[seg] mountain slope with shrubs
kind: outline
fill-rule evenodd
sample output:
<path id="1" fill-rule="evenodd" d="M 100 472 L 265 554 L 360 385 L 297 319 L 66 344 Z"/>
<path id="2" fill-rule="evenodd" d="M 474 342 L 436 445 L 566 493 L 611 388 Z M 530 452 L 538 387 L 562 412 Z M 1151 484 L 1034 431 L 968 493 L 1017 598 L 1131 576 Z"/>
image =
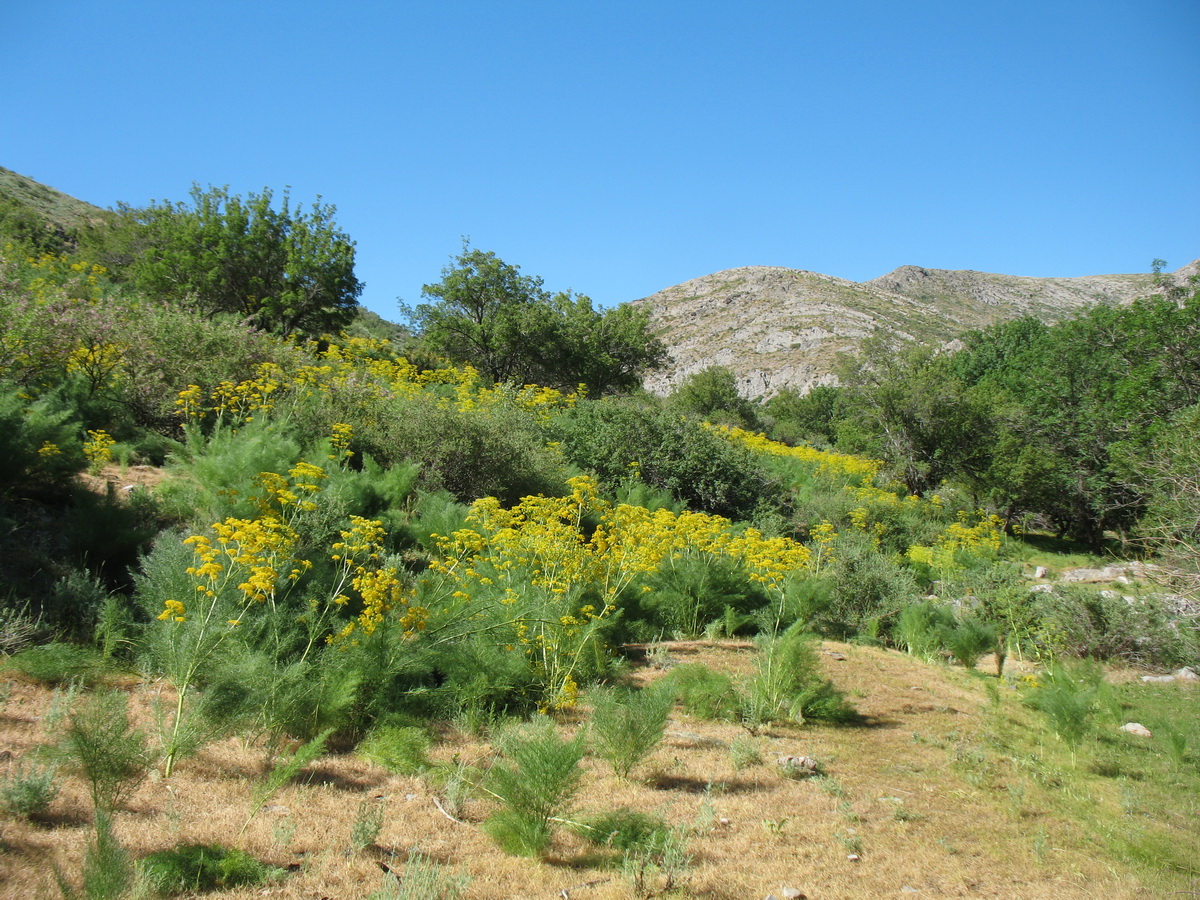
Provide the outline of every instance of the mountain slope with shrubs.
<path id="1" fill-rule="evenodd" d="M 244 308 L 147 292 L 149 284 L 119 260 L 150 233 L 139 228 L 240 228 L 290 217 L 269 205 L 221 195 L 127 217 L 111 232 L 47 253 L 12 233 L 0 268 L 0 440 L 9 464 L 0 483 L 1 563 L 6 591 L 0 622 L 11 743 L 1 849 L 18 871 L 53 871 L 63 895 L 120 896 L 153 882 L 233 891 L 241 878 L 282 881 L 294 897 L 313 887 L 305 877 L 354 878 L 349 893 L 404 893 L 416 877 L 440 880 L 443 895 L 509 896 L 521 877 L 545 880 L 547 891 L 604 885 L 597 897 L 771 889 L 754 881 L 723 889 L 703 837 L 726 826 L 715 817 L 722 789 L 807 804 L 792 780 L 815 774 L 841 817 L 820 840 L 857 861 L 868 859 L 856 805 L 845 797 L 843 749 L 911 713 L 875 693 L 861 666 L 923 672 L 971 709 L 971 736 L 938 719 L 936 740 L 993 803 L 1008 786 L 1033 792 L 1074 866 L 1093 853 L 1121 870 L 1109 882 L 1119 896 L 1196 877 L 1181 851 L 1155 861 L 1153 848 L 1178 833 L 1170 804 L 1139 832 L 1072 831 L 1070 801 L 1040 782 L 1063 767 L 1079 790 L 1112 793 L 1087 766 L 1142 772 L 1149 785 L 1192 784 L 1196 738 L 1184 725 L 1173 733 L 1174 757 L 1138 757 L 1135 745 L 1112 745 L 1108 720 L 1124 705 L 1163 718 L 1187 695 L 1109 694 L 1073 659 L 1174 668 L 1196 663 L 1200 642 L 1184 595 L 1141 578 L 1114 589 L 1082 587 L 1043 577 L 1087 557 L 1093 542 L 1038 533 L 1037 509 L 1020 535 L 997 474 L 992 494 L 917 441 L 887 443 L 900 429 L 866 414 L 881 407 L 864 377 L 858 406 L 834 405 L 840 448 L 776 440 L 801 417 L 766 420 L 772 408 L 729 399 L 731 377 L 712 371 L 665 402 L 629 390 L 629 375 L 661 360 L 637 312 L 600 313 L 586 299 L 542 291 L 540 281 L 468 246 L 442 274 L 413 330 L 381 336 L 304 330 L 342 320 L 345 306 L 293 316 L 300 294 L 272 295 L 268 277 Z M 446 823 L 528 858 L 502 891 L 463 887 L 455 859 L 390 858 L 365 881 L 307 858 L 300 876 L 288 876 L 287 822 L 268 833 L 262 819 L 281 792 L 303 806 L 324 780 L 356 796 L 388 780 L 419 779 Z M 1189 446 L 1174 427 L 1104 459 L 1133 459 L 1136 451 L 1160 462 L 1122 526 L 1163 552 L 1160 571 L 1188 575 L 1189 505 L 1166 489 L 1191 477 Z M 251 794 L 247 815 L 213 835 L 170 799 L 234 765 Z M 1116 413 L 1177 416 L 1185 428 L 1194 359 L 1147 341 L 1121 372 L 1177 386 L 1170 405 L 1147 410 L 1131 398 Z M 599 759 L 644 814 L 657 790 L 665 797 L 704 797 L 694 814 L 643 818 L 626 809 L 580 809 L 580 784 L 595 785 Z M 573 350 L 539 369 L 552 387 L 490 377 L 475 362 L 533 372 L 538 360 L 511 338 L 521 322 Z M 721 774 L 723 762 L 682 762 L 677 769 L 658 751 L 664 741 L 727 748 L 735 772 L 758 766 L 752 778 Z M 349 832 L 359 854 L 378 847 L 382 816 L 364 793 Z M 770 807 L 762 869 L 786 877 L 772 859 L 787 842 L 789 810 Z M 68 808 L 64 842 L 38 850 L 42 823 Z M 564 859 L 597 873 L 560 885 L 549 874 Z M 959 380 L 1014 392 L 995 367 Z M 136 814 L 163 818 L 158 838 L 134 837 Z M 983 724 L 1008 717 L 1036 737 L 1024 741 Z M 869 895 L 881 882 L 844 881 L 841 895 Z M 130 473 L 154 471 L 154 488 L 126 490 Z M 474 843 L 468 867 L 477 878 L 492 864 Z M 254 238 L 286 245 L 295 232 L 285 227 Z M 707 647 L 698 660 L 673 667 L 688 647 Z M 472 290 L 499 280 L 502 296 Z"/>

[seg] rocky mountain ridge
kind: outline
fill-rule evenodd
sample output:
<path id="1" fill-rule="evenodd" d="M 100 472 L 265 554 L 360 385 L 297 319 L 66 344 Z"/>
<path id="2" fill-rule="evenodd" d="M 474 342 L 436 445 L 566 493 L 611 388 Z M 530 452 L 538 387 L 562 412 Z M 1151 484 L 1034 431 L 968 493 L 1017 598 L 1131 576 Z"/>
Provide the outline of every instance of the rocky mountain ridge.
<path id="1" fill-rule="evenodd" d="M 860 283 L 805 270 L 760 266 L 729 269 L 672 286 L 634 303 L 648 308 L 655 331 L 669 349 L 673 362 L 645 379 L 646 390 L 665 395 L 688 376 L 714 364 L 733 369 L 745 397 L 767 397 L 787 387 L 805 392 L 814 385 L 836 383 L 835 368 L 839 354 L 855 351 L 861 339 L 877 331 L 897 338 L 944 346 L 965 332 L 1026 314 L 1053 323 L 1093 303 L 1126 303 L 1157 291 L 1152 274 L 1123 274 L 1060 278 L 1019 277 L 966 270 L 938 270 L 906 265 L 877 278 Z M 1200 259 L 1172 273 L 1169 280 L 1181 285 L 1200 270 Z"/>

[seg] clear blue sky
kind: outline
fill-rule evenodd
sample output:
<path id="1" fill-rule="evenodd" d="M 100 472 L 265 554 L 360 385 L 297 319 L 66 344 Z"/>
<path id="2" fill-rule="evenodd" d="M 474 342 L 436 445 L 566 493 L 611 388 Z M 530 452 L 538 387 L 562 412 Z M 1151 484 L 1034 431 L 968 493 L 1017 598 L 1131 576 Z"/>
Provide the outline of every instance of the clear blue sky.
<path id="1" fill-rule="evenodd" d="M 1175 268 L 1200 255 L 1200 2 L 1193 0 L 954 2 L 667 2 L 617 0 L 312 2 L 90 0 L 4 3 L 0 164 L 100 206 L 186 198 L 193 181 L 245 192 L 291 185 L 293 199 L 336 203 L 338 224 L 356 240 L 364 305 L 395 320 L 398 298 L 417 303 L 422 284 L 435 281 L 464 236 L 558 290 L 570 287 L 610 306 L 707 273 L 742 265 L 780 265 L 864 281 L 904 264 L 1045 276 L 1147 271 L 1156 256 Z"/>

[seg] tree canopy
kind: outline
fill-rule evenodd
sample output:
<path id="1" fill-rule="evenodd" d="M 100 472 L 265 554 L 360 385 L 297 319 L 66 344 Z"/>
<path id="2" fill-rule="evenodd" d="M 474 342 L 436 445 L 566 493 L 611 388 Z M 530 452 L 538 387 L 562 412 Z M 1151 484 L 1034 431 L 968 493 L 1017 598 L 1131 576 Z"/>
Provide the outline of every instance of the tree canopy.
<path id="1" fill-rule="evenodd" d="M 335 207 L 316 200 L 308 210 L 292 205 L 286 189 L 277 208 L 270 188 L 243 197 L 230 193 L 227 187 L 202 189 L 197 185 L 191 190 L 191 203 L 157 202 L 143 208 L 121 207 L 118 227 L 98 238 L 105 261 L 144 294 L 192 304 L 205 314 L 232 313 L 253 326 L 286 336 L 296 334 L 315 336 L 340 329 L 352 319 L 363 286 L 354 275 L 355 244 L 334 222 Z"/>
<path id="2" fill-rule="evenodd" d="M 638 386 L 642 373 L 663 363 L 665 348 L 650 334 L 648 314 L 625 304 L 606 311 L 596 310 L 587 296 L 569 291 L 552 294 L 544 289 L 541 277 L 521 275 L 519 267 L 502 261 L 494 252 L 472 249 L 466 241 L 462 250 L 442 272 L 442 281 L 423 287 L 425 303 L 401 309 L 431 349 L 461 363 L 468 363 L 494 382 L 532 383 L 569 389 L 583 383 L 593 395 L 626 390 Z"/>

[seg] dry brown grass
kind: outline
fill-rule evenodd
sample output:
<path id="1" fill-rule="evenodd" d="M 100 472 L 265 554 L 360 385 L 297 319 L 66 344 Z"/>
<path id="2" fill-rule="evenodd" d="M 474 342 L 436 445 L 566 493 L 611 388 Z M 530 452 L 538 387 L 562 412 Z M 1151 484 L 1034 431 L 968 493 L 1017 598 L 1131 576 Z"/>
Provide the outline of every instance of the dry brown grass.
<path id="1" fill-rule="evenodd" d="M 928 666 L 897 652 L 825 643 L 824 666 L 867 718 L 866 725 L 778 727 L 752 737 L 766 763 L 737 771 L 728 745 L 748 733 L 737 725 L 699 721 L 674 713 L 664 742 L 629 782 L 615 778 L 606 765 L 590 758 L 578 805 L 582 815 L 628 806 L 661 815 L 672 823 L 705 824 L 691 839 L 694 864 L 683 896 L 742 900 L 794 885 L 812 899 L 901 896 L 907 886 L 923 897 L 1130 898 L 1152 896 L 1162 887 L 1104 855 L 1086 826 L 1057 811 L 1041 787 L 1019 770 L 1019 758 L 1003 748 L 1034 725 L 1010 694 L 990 701 L 983 680 L 958 669 Z M 471 875 L 470 898 L 563 897 L 579 900 L 615 900 L 632 896 L 612 858 L 563 829 L 545 862 L 503 856 L 477 826 L 492 808 L 484 798 L 468 801 L 462 825 L 452 822 L 434 805 L 431 783 L 418 777 L 396 777 L 351 755 L 328 755 L 276 795 L 239 838 L 264 761 L 264 749 L 230 738 L 181 763 L 172 779 L 149 778 L 115 819 L 119 839 L 137 856 L 185 842 L 217 842 L 236 846 L 294 872 L 280 884 L 209 895 L 229 898 L 270 896 L 292 900 L 364 897 L 380 885 L 381 864 L 400 867 L 412 848 Z M 83 784 L 68 776 L 47 820 L 35 824 L 0 818 L 0 898 L 58 897 L 51 866 L 78 877 L 92 815 Z M 17 682 L 0 715 L 0 753 L 13 760 L 56 738 L 39 725 L 51 698 L 45 688 Z M 743 646 L 693 643 L 672 649 L 673 657 L 744 673 L 752 666 L 752 653 Z M 363 797 L 383 797 L 388 813 L 375 850 L 356 854 L 349 849 L 352 824 Z M 449 731 L 435 749 L 436 759 L 488 762 L 488 745 Z M 819 759 L 827 777 L 794 782 L 779 775 L 773 760 L 787 753 Z M 155 687 L 132 684 L 133 706 L 145 718 Z M 634 677 L 651 681 L 663 672 L 640 667 Z"/>

